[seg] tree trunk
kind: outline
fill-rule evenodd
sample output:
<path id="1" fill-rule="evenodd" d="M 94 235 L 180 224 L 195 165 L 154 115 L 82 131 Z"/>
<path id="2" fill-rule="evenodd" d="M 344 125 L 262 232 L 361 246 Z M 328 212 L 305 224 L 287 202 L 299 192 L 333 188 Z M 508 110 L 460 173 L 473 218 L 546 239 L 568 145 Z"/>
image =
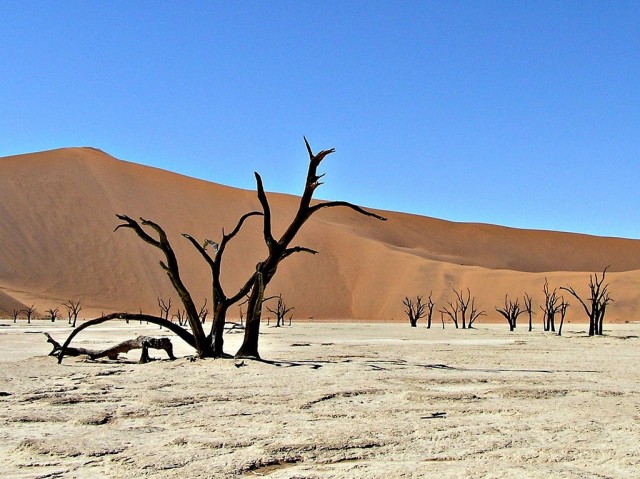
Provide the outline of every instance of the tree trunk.
<path id="1" fill-rule="evenodd" d="M 606 309 L 606 305 L 605 303 L 599 311 L 597 326 L 597 334 L 599 335 L 603 335 L 603 322 L 605 314 Z"/>
<path id="2" fill-rule="evenodd" d="M 250 358 L 261 359 L 258 350 L 261 315 L 262 306 L 264 294 L 264 286 L 262 273 L 258 271 L 255 276 L 251 294 L 249 299 L 245 332 L 243 342 L 235 357 L 238 358 Z"/>
<path id="3" fill-rule="evenodd" d="M 213 350 L 213 357 L 224 357 L 224 331 L 226 320 L 226 313 L 229 307 L 223 303 L 219 303 L 214 310 L 214 317 L 212 322 Z"/>

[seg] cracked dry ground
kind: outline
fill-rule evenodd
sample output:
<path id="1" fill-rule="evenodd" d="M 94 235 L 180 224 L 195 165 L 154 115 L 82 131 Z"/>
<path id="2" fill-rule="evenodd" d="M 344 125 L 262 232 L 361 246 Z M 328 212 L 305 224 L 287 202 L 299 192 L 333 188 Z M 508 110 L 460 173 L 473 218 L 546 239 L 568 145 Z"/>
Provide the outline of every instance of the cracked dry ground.
<path id="1" fill-rule="evenodd" d="M 539 331 L 509 333 L 503 325 L 482 326 L 474 331 L 410 328 L 403 324 L 296 324 L 291 328 L 264 328 L 263 355 L 274 362 L 181 359 L 136 365 L 136 353 L 115 362 L 68 358 L 60 367 L 48 356 L 44 336 L 34 335 L 21 347 L 33 349 L 21 359 L 4 358 L 0 366 L 0 458 L 5 478 L 59 477 L 158 478 L 182 477 L 203 478 L 266 477 L 277 478 L 396 478 L 425 477 L 542 478 L 637 477 L 640 470 L 640 377 L 637 366 L 640 355 L 640 324 L 615 327 L 603 338 L 587 338 L 577 324 L 562 339 Z M 158 334 L 156 327 L 129 329 L 123 325 L 99 337 L 86 333 L 85 340 L 104 345 L 142 333 Z M 27 333 L 6 327 L 0 333 L 0 350 L 8 350 Z M 240 336 L 229 335 L 228 350 L 233 350 Z M 63 338 L 67 330 L 60 329 L 51 333 Z"/>

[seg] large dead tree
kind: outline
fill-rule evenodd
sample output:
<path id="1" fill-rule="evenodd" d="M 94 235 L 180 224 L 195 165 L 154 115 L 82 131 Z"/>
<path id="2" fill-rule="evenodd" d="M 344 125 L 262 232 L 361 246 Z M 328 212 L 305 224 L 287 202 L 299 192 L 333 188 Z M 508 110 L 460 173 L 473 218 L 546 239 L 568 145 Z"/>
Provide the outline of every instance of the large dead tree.
<path id="1" fill-rule="evenodd" d="M 562 287 L 562 289 L 568 292 L 580 302 L 589 318 L 589 336 L 598 335 L 603 335 L 603 323 L 607 306 L 613 300 L 610 296 L 608 290 L 609 284 L 604 284 L 608 266 L 603 271 L 601 278 L 599 278 L 597 273 L 590 275 L 589 287 L 590 295 L 588 299 L 584 300 L 577 294 L 573 287 Z"/>
<path id="2" fill-rule="evenodd" d="M 426 316 L 427 312 L 425 310 L 428 304 L 422 303 L 422 296 L 417 295 L 415 303 L 407 296 L 403 301 L 405 308 L 405 313 L 409 320 L 411 327 L 417 327 L 417 324 L 420 319 Z"/>
<path id="3" fill-rule="evenodd" d="M 306 138 L 304 138 L 309 158 L 309 164 L 305 186 L 295 217 L 279 239 L 274 238 L 272 230 L 272 214 L 260 175 L 255 173 L 259 200 L 263 210 L 263 235 L 268 251 L 267 258 L 257 264 L 249 299 L 244 338 L 236 357 L 260 358 L 259 351 L 259 334 L 262 302 L 265 289 L 273 278 L 281 261 L 294 253 L 303 252 L 315 254 L 314 250 L 304 247 L 291 245 L 301 228 L 312 215 L 325 208 L 340 207 L 347 207 L 363 215 L 381 220 L 385 218 L 358 206 L 344 201 L 330 201 L 311 204 L 314 191 L 323 183 L 319 181 L 324 175 L 317 174 L 317 169 L 324 158 L 335 151 L 334 149 L 324 150 L 314 154 Z"/>
<path id="4" fill-rule="evenodd" d="M 242 216 L 230 234 L 223 232 L 220 244 L 208 239 L 201 243 L 188 234 L 183 234 L 199 252 L 210 267 L 212 276 L 213 314 L 212 328 L 209 334 L 205 334 L 202 322 L 190 293 L 181 279 L 178 262 L 166 233 L 160 225 L 148 219 L 140 218 L 140 223 L 127 215 L 115 215 L 123 222 L 114 229 L 131 229 L 144 241 L 161 251 L 165 258 L 160 264 L 179 296 L 190 332 L 161 317 L 142 314 L 114 313 L 86 322 L 74 330 L 61 348 L 57 361 L 62 362 L 66 349 L 74 336 L 84 329 L 103 322 L 118 319 L 145 321 L 165 327 L 175 333 L 196 350 L 198 357 L 224 357 L 223 344 L 224 325 L 228 308 L 249 294 L 244 340 L 236 355 L 238 357 L 260 358 L 258 348 L 261 313 L 265 289 L 274 276 L 281 261 L 295 253 L 304 252 L 315 254 L 314 249 L 290 245 L 304 223 L 315 213 L 325 208 L 336 207 L 347 207 L 361 214 L 383 220 L 381 216 L 344 201 L 332 201 L 310 204 L 314 191 L 321 184 L 317 169 L 323 159 L 335 150 L 324 150 L 314 155 L 305 137 L 305 142 L 310 160 L 305 187 L 296 215 L 284 233 L 278 240 L 274 238 L 271 227 L 271 211 L 260 175 L 255 173 L 258 196 L 263 212 L 249 212 Z M 259 215 L 263 216 L 263 234 L 268 252 L 266 259 L 257 264 L 255 270 L 240 289 L 232 296 L 227 295 L 221 285 L 220 278 L 222 256 L 229 241 L 236 236 L 247 219 Z M 212 246 L 212 255 L 206 248 Z"/>
<path id="5" fill-rule="evenodd" d="M 521 309 L 518 298 L 514 301 L 508 299 L 508 295 L 505 295 L 505 300 L 503 308 L 496 307 L 496 310 L 507 320 L 509 325 L 510 331 L 515 331 L 517 324 L 517 318 L 525 311 Z"/>

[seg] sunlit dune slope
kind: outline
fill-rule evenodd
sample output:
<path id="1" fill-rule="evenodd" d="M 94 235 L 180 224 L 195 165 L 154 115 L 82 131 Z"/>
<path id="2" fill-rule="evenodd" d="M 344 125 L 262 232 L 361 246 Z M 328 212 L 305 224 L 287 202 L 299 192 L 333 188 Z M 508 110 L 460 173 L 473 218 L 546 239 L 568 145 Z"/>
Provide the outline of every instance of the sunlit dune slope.
<path id="1" fill-rule="evenodd" d="M 0 311 L 7 314 L 19 306 L 35 304 L 40 313 L 69 299 L 80 299 L 86 307 L 82 316 L 117 311 L 158 313 L 157 298 L 172 298 L 175 306 L 178 300 L 158 262 L 162 253 L 137 238 L 130 229 L 113 230 L 118 224 L 116 212 L 151 219 L 162 225 L 169 235 L 180 262 L 182 275 L 198 306 L 211 295 L 208 266 L 181 235 L 186 232 L 197 238 L 219 240 L 223 226 L 229 232 L 243 213 L 260 208 L 254 192 L 236 189 L 118 160 L 92 148 L 69 148 L 0 159 Z M 615 300 L 609 311 L 610 320 L 640 320 L 640 241 L 551 232 L 523 230 L 480 224 L 463 224 L 393 212 L 381 212 L 389 221 L 382 222 L 356 214 L 348 209 L 330 209 L 319 213 L 305 225 L 296 243 L 318 250 L 319 255 L 299 254 L 285 260 L 266 294 L 282 293 L 288 305 L 294 306 L 294 318 L 392 320 L 404 320 L 401 301 L 404 297 L 432 292 L 438 308 L 453 297 L 451 288 L 470 288 L 490 320 L 500 320 L 494 308 L 503 302 L 505 294 L 520 295 L 527 290 L 540 305 L 545 276 L 552 286 L 572 285 L 584 293 L 589 274 L 610 265 L 611 294 Z M 227 293 L 233 293 L 246 280 L 265 253 L 260 218 L 251 218 L 227 251 L 223 266 L 223 282 Z M 270 193 L 276 233 L 281 232 L 295 212 L 297 197 Z M 579 320 L 584 314 L 573 299 L 569 320 Z M 322 165 L 330 180 L 331 162 L 338 159 L 330 158 Z M 237 316 L 239 308 L 232 308 L 230 315 Z M 348 192 L 339 199 L 349 201 Z"/>

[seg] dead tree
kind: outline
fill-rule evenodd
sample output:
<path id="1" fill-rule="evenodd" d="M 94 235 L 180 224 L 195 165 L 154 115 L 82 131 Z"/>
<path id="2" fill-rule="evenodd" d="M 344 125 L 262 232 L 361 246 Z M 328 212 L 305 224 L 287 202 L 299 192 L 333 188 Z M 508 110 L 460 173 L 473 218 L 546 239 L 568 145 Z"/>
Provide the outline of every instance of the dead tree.
<path id="1" fill-rule="evenodd" d="M 140 314 L 114 313 L 86 322 L 73 331 L 63 346 L 58 359 L 60 363 L 71 340 L 83 329 L 107 321 L 122 319 L 139 319 L 163 326 L 175 333 L 196 350 L 198 358 L 223 356 L 223 335 L 227 309 L 249 293 L 245 331 L 243 342 L 235 356 L 240 357 L 259 358 L 258 346 L 261 312 L 265 289 L 274 276 L 281 261 L 295 253 L 304 252 L 315 254 L 314 250 L 299 246 L 289 246 L 302 226 L 315 213 L 325 208 L 338 207 L 347 207 L 361 214 L 382 220 L 386 219 L 345 201 L 330 201 L 311 204 L 314 191 L 321 184 L 317 169 L 323 159 L 335 150 L 324 150 L 314 155 L 305 137 L 305 142 L 310 160 L 305 188 L 294 218 L 278 241 L 273 236 L 271 225 L 271 211 L 260 175 L 255 173 L 258 196 L 263 212 L 249 212 L 242 216 L 232 232 L 223 235 L 220 244 L 206 239 L 202 245 L 188 234 L 183 234 L 201 254 L 209 265 L 212 273 L 213 299 L 213 317 L 211 334 L 206 335 L 193 300 L 181 278 L 177 259 L 166 234 L 162 227 L 151 220 L 140 218 L 140 222 L 120 213 L 116 216 L 123 222 L 114 229 L 128 228 L 132 230 L 143 240 L 161 251 L 165 258 L 160 264 L 181 300 L 191 332 L 160 317 Z M 258 215 L 263 216 L 263 234 L 268 252 L 267 258 L 256 265 L 255 270 L 236 294 L 232 296 L 226 295 L 220 282 L 220 272 L 222 256 L 227 244 L 240 230 L 247 218 Z M 208 245 L 213 245 L 213 255 L 206 250 Z"/>
<path id="2" fill-rule="evenodd" d="M 565 301 L 563 297 L 562 296 L 561 300 L 559 312 L 560 312 L 561 318 L 559 327 L 558 331 L 558 335 L 561 336 L 562 334 L 562 330 L 567 310 L 570 305 L 569 303 Z"/>
<path id="3" fill-rule="evenodd" d="M 459 292 L 454 289 L 454 293 L 457 297 L 457 301 L 460 307 L 460 313 L 462 324 L 462 329 L 467 329 L 467 319 L 469 319 L 469 327 L 472 327 L 473 321 L 471 321 L 472 317 L 467 318 L 467 311 L 471 305 L 471 312 L 473 312 L 473 304 L 476 298 L 471 299 L 471 294 L 469 288 L 467 288 L 467 295 L 466 300 L 462 290 Z"/>
<path id="4" fill-rule="evenodd" d="M 486 316 L 486 312 L 482 310 L 478 310 L 476 306 L 475 305 L 475 298 L 474 296 L 471 300 L 471 306 L 470 304 L 471 309 L 469 317 L 469 321 L 468 326 L 469 329 L 473 328 L 473 325 L 478 318 L 482 316 Z"/>
<path id="5" fill-rule="evenodd" d="M 422 303 L 422 296 L 417 295 L 415 303 L 407 297 L 402 301 L 405 307 L 405 312 L 410 322 L 411 327 L 417 327 L 417 323 L 421 318 L 425 317 L 426 313 L 425 309 L 427 305 Z"/>
<path id="6" fill-rule="evenodd" d="M 448 307 L 446 305 L 441 311 L 440 309 L 442 324 L 444 330 L 444 315 L 448 315 L 452 322 L 453 322 L 456 329 L 459 329 L 458 321 L 459 311 L 459 306 L 457 302 L 455 304 L 450 301 L 447 301 Z"/>
<path id="7" fill-rule="evenodd" d="M 144 314 L 122 313 L 112 313 L 85 322 L 74 329 L 61 347 L 57 355 L 58 359 L 58 363 L 61 363 L 68 350 L 72 350 L 75 348 L 68 348 L 75 336 L 85 329 L 106 322 L 114 320 L 123 320 L 144 321 L 164 327 L 171 331 L 193 348 L 198 352 L 198 345 L 193 334 L 168 320 L 155 316 Z"/>
<path id="8" fill-rule="evenodd" d="M 306 137 L 305 142 L 309 158 L 309 164 L 305 186 L 295 217 L 279 239 L 274 238 L 272 230 L 272 214 L 260 175 L 255 173 L 259 200 L 263 211 L 263 237 L 268 250 L 268 257 L 256 265 L 256 271 L 252 277 L 253 281 L 249 298 L 244 340 L 235 357 L 260 358 L 258 347 L 261 312 L 261 308 L 264 291 L 274 276 L 281 261 L 294 253 L 303 252 L 317 254 L 314 250 L 299 246 L 290 246 L 292 242 L 304 224 L 312 215 L 325 208 L 340 207 L 346 207 L 366 216 L 385 221 L 383 217 L 350 203 L 342 201 L 330 201 L 311 204 L 314 191 L 323 183 L 319 180 L 325 175 L 318 175 L 317 169 L 324 158 L 336 150 L 323 150 L 314 155 Z"/>
<path id="9" fill-rule="evenodd" d="M 206 308 L 207 304 L 207 298 L 205 298 L 204 303 L 200 310 L 198 314 L 202 322 L 202 324 L 205 324 L 206 318 L 207 317 L 209 313 L 209 309 Z"/>
<path id="10" fill-rule="evenodd" d="M 67 348 L 66 355 L 77 356 L 82 355 L 86 355 L 93 360 L 106 357 L 112 360 L 117 360 L 119 354 L 128 352 L 134 349 L 143 349 L 139 363 L 147 363 L 151 360 L 148 351 L 149 348 L 154 349 L 164 349 L 171 361 L 176 359 L 173 353 L 173 346 L 169 338 L 155 338 L 147 336 L 139 336 L 135 339 L 122 342 L 112 347 L 102 350 L 91 350 L 84 348 Z M 53 350 L 48 354 L 51 356 L 59 356 L 62 346 L 47 333 L 44 333 L 48 339 L 46 340 L 53 345 Z"/>
<path id="11" fill-rule="evenodd" d="M 178 309 L 174 315 L 171 317 L 177 319 L 178 325 L 183 327 L 186 325 L 187 321 L 187 316 L 185 310 L 182 310 Z"/>
<path id="12" fill-rule="evenodd" d="M 27 319 L 27 323 L 29 324 L 31 323 L 31 319 L 36 312 L 35 308 L 35 304 L 34 304 L 29 307 L 26 308 L 21 311 L 25 314 Z"/>
<path id="13" fill-rule="evenodd" d="M 59 308 L 51 308 L 45 311 L 48 315 L 48 319 L 50 319 L 52 323 L 53 322 L 58 318 Z"/>
<path id="14" fill-rule="evenodd" d="M 67 312 L 68 320 L 68 324 L 72 326 L 72 327 L 76 327 L 77 319 L 79 314 L 82 309 L 81 302 L 78 300 L 69 299 L 64 305 Z"/>
<path id="15" fill-rule="evenodd" d="M 533 331 L 532 330 L 532 317 L 534 313 L 533 311 L 532 304 L 532 299 L 529 295 L 529 294 L 525 292 L 524 294 L 523 301 L 523 311 L 527 312 L 528 313 L 529 323 L 529 332 Z"/>
<path id="16" fill-rule="evenodd" d="M 514 302 L 508 299 L 508 295 L 505 295 L 504 307 L 500 308 L 496 306 L 496 309 L 501 315 L 505 317 L 509 325 L 510 331 L 515 331 L 517 324 L 517 318 L 525 311 L 520 308 L 518 299 Z"/>
<path id="17" fill-rule="evenodd" d="M 466 298 L 462 290 L 458 291 L 454 288 L 453 290 L 456 297 L 455 304 L 447 300 L 449 307 L 445 307 L 442 312 L 448 315 L 454 323 L 457 330 L 459 326 L 459 322 L 461 322 L 462 329 L 470 329 L 479 317 L 487 314 L 483 311 L 479 311 L 475 305 L 475 297 L 472 297 L 468 287 Z"/>
<path id="18" fill-rule="evenodd" d="M 287 308 L 285 303 L 282 298 L 281 294 L 274 298 L 277 299 L 276 308 L 274 309 L 267 307 L 267 310 L 276 316 L 277 322 L 275 327 L 285 326 L 285 318 L 287 314 L 295 308 L 293 307 Z M 289 317 L 289 322 L 291 323 L 292 314 Z"/>
<path id="19" fill-rule="evenodd" d="M 17 323 L 18 316 L 22 313 L 22 310 L 15 309 L 14 308 L 12 312 L 13 322 L 16 323 Z"/>
<path id="20" fill-rule="evenodd" d="M 608 290 L 609 284 L 604 284 L 608 265 L 603 271 L 601 279 L 597 273 L 590 275 L 589 287 L 590 295 L 586 301 L 581 298 L 572 287 L 562 287 L 562 289 L 568 292 L 580 302 L 589 318 L 589 336 L 598 335 L 603 335 L 603 322 L 608 304 L 613 301 L 609 294 Z"/>
<path id="21" fill-rule="evenodd" d="M 162 298 L 158 297 L 157 299 L 158 301 L 158 305 L 160 309 L 160 317 L 166 319 L 168 321 L 172 303 L 172 299 L 170 297 L 166 303 Z"/>
<path id="22" fill-rule="evenodd" d="M 48 319 L 50 319 L 52 323 L 53 322 L 57 319 L 59 311 L 59 308 L 51 308 L 45 311 L 48 315 Z"/>
<path id="23" fill-rule="evenodd" d="M 432 299 L 433 292 L 431 291 L 427 300 L 426 307 L 427 328 L 430 329 L 432 324 L 432 320 L 433 312 L 435 305 L 435 304 Z"/>
<path id="24" fill-rule="evenodd" d="M 557 294 L 557 287 L 550 291 L 547 278 L 545 278 L 545 283 L 543 287 L 543 292 L 545 296 L 545 305 L 540 307 L 543 312 L 543 327 L 544 331 L 551 331 L 555 332 L 555 315 L 560 311 L 561 299 Z"/>

